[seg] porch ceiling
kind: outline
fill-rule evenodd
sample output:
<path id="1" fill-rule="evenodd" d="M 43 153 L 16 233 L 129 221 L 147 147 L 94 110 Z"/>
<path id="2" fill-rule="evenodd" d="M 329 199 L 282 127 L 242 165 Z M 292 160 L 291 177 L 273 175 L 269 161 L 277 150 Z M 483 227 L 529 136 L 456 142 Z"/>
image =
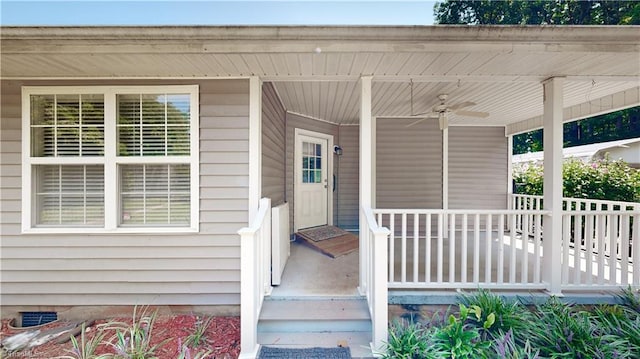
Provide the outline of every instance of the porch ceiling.
<path id="1" fill-rule="evenodd" d="M 414 81 L 414 113 L 425 112 L 433 106 L 439 93 L 449 93 L 449 104 L 472 100 L 478 104 L 468 110 L 490 112 L 490 118 L 480 120 L 450 116 L 451 125 L 484 125 L 507 126 L 507 132 L 514 133 L 538 126 L 542 108 L 542 80 L 554 76 L 565 76 L 565 121 L 640 104 L 640 46 L 638 26 L 555 27 L 551 26 L 514 27 L 458 26 L 374 27 L 295 27 L 0 27 L 0 76 L 4 79 L 133 78 L 209 78 L 259 76 L 266 81 L 273 81 L 287 110 L 339 124 L 357 124 L 359 104 L 357 81 L 361 75 L 373 76 L 373 111 L 375 116 L 410 116 L 409 80 Z"/>

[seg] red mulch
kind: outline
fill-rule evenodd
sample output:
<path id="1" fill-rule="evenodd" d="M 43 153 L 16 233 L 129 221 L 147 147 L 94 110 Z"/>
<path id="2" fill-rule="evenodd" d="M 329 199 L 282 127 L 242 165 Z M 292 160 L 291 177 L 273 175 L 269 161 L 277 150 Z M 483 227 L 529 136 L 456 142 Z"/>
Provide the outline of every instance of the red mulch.
<path id="1" fill-rule="evenodd" d="M 154 324 L 151 345 L 162 343 L 154 354 L 160 359 L 176 359 L 180 352 L 180 344 L 184 342 L 187 336 L 193 333 L 198 316 L 193 315 L 159 315 Z M 197 348 L 191 348 L 192 356 L 199 351 L 212 351 L 207 358 L 226 359 L 238 358 L 240 350 L 240 322 L 238 317 L 214 317 L 205 335 L 206 342 Z M 54 340 L 41 346 L 10 354 L 8 357 L 26 357 L 36 359 L 49 359 L 64 355 L 69 355 L 68 350 L 72 349 L 71 341 L 61 344 L 56 344 Z M 18 330 L 9 328 L 10 319 L 1 319 L 0 339 L 20 332 L 26 329 Z M 97 320 L 94 325 L 90 327 L 86 334 L 87 339 L 92 338 L 97 331 L 96 326 L 108 322 L 104 320 Z M 112 348 L 107 345 L 101 345 L 98 349 L 96 354 L 115 353 Z M 67 324 L 63 322 L 55 322 L 42 327 L 43 330 L 57 327 Z M 114 321 L 131 323 L 131 318 L 115 318 Z M 105 339 L 111 338 L 112 333 L 108 332 Z"/>

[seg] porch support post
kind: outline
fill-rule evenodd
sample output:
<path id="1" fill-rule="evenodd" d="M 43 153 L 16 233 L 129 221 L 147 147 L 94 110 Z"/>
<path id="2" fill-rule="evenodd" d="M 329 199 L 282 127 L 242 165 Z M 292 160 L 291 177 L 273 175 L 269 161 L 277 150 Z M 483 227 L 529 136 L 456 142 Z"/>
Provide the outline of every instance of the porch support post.
<path id="1" fill-rule="evenodd" d="M 561 264 L 562 234 L 562 207 L 563 185 L 562 171 L 563 155 L 563 90 L 564 78 L 554 77 L 543 82 L 544 92 L 543 138 L 544 152 L 544 209 L 552 213 L 544 219 L 543 234 L 543 281 L 547 283 L 547 290 L 552 294 L 561 295 Z"/>
<path id="2" fill-rule="evenodd" d="M 359 181 L 360 185 L 359 192 L 360 207 L 365 207 L 372 208 L 372 203 L 374 167 L 372 154 L 374 150 L 373 145 L 373 139 L 375 132 L 372 119 L 372 76 L 363 76 L 360 80 L 360 145 L 359 158 L 360 156 Z M 359 210 L 360 248 L 359 254 L 360 260 L 359 283 L 359 290 L 361 294 L 365 294 L 369 285 L 367 275 L 368 262 L 370 259 L 368 256 L 369 243 L 366 243 L 367 234 L 361 232 L 367 227 L 366 223 L 366 219 L 362 210 Z"/>
<path id="3" fill-rule="evenodd" d="M 449 148 L 449 128 L 448 126 L 442 130 L 442 210 L 448 210 L 449 204 L 449 181 L 448 176 L 449 172 L 448 170 Z M 445 215 L 443 219 L 443 228 L 448 228 L 448 215 Z M 449 231 L 444 231 L 444 238 L 448 238 Z"/>
<path id="4" fill-rule="evenodd" d="M 249 78 L 249 186 L 248 190 L 249 216 L 249 225 L 251 225 L 258 211 L 259 203 L 261 197 L 261 193 L 262 145 L 262 121 L 261 117 L 262 111 L 262 80 L 258 77 L 254 76 Z"/>

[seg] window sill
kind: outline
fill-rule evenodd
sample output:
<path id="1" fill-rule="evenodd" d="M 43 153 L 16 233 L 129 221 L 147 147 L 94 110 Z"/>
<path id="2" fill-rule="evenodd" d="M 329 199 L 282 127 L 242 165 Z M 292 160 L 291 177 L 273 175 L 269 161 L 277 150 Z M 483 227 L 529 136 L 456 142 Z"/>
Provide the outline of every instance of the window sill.
<path id="1" fill-rule="evenodd" d="M 47 228 L 28 228 L 22 230 L 22 234 L 118 234 L 139 234 L 143 235 L 150 234 L 165 234 L 169 235 L 182 234 L 191 234 L 199 232 L 199 228 L 171 227 L 137 228 L 132 228 L 122 227 L 114 229 L 94 228 L 57 228 L 49 227 Z"/>

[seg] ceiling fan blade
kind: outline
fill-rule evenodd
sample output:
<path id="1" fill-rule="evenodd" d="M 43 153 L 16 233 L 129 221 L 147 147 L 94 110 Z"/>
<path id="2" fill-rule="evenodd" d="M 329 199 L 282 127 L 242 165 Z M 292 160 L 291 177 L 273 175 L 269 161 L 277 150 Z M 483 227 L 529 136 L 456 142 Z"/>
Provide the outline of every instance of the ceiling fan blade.
<path id="1" fill-rule="evenodd" d="M 486 112 L 472 111 L 463 110 L 460 110 L 453 112 L 457 115 L 464 116 L 481 118 L 485 118 L 489 116 L 490 114 Z"/>
<path id="2" fill-rule="evenodd" d="M 465 101 L 467 102 L 464 102 L 456 104 L 447 107 L 454 112 L 455 110 L 476 105 L 476 103 L 469 101 Z"/>

